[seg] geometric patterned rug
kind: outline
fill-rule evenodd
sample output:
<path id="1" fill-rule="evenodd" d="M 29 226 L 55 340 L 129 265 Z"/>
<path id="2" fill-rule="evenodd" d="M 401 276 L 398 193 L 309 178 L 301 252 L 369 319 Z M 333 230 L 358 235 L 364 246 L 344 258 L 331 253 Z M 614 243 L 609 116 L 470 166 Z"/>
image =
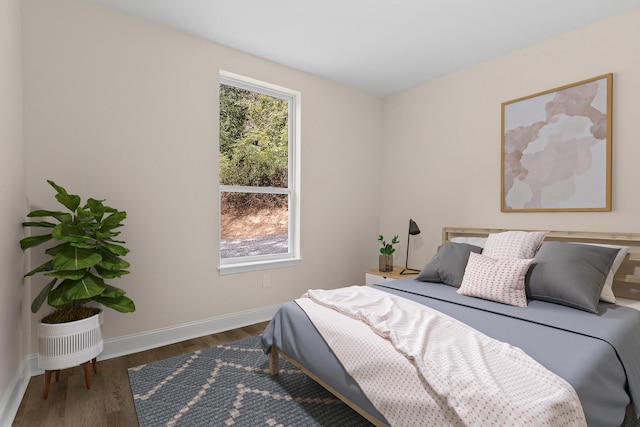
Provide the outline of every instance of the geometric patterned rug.
<path id="1" fill-rule="evenodd" d="M 371 427 L 370 423 L 287 361 L 280 359 L 280 374 L 272 377 L 268 372 L 268 356 L 263 353 L 260 346 L 260 335 L 129 369 L 128 373 L 140 427 L 175 426 L 224 426 L 245 427 L 344 426 Z"/>

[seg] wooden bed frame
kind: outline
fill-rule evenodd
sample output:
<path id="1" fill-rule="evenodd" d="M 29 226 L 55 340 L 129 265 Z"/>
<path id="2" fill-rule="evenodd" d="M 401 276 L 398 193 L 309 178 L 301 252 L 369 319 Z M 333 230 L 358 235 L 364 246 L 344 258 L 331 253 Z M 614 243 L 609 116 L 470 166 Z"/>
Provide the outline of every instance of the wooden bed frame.
<path id="1" fill-rule="evenodd" d="M 640 274 L 636 274 L 636 270 L 640 265 L 640 233 L 595 232 L 575 231 L 548 231 L 544 241 L 567 241 L 587 243 L 612 244 L 627 246 L 631 248 L 616 275 L 613 289 L 619 304 L 630 306 L 640 310 Z M 327 384 L 277 347 L 272 345 L 269 360 L 269 375 L 277 375 L 279 371 L 279 355 L 287 360 L 374 425 L 378 427 L 390 427 L 364 410 Z M 496 233 L 513 230 L 505 229 L 481 228 L 466 228 L 444 227 L 442 231 L 442 243 L 446 242 L 455 237 L 485 237 L 492 233 Z M 548 230 L 528 230 L 518 229 L 524 231 L 546 231 Z"/>

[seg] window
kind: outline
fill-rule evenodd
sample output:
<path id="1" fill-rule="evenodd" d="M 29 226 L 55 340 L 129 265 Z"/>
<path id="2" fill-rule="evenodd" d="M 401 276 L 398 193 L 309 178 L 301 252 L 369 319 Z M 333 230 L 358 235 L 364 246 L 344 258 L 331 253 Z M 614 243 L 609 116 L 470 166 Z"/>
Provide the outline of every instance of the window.
<path id="1" fill-rule="evenodd" d="M 220 190 L 220 270 L 221 274 L 293 265 L 299 262 L 297 174 L 298 162 L 296 157 L 297 149 L 299 93 L 229 73 L 221 73 L 219 90 L 220 112 L 219 186 Z"/>

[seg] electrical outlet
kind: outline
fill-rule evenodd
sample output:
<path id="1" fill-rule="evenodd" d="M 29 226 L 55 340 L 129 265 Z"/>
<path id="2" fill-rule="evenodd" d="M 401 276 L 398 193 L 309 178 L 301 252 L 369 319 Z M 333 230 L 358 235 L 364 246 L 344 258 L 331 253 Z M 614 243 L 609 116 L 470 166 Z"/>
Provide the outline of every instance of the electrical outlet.
<path id="1" fill-rule="evenodd" d="M 262 277 L 262 287 L 264 288 L 268 288 L 271 286 L 270 275 L 268 274 L 264 274 Z"/>

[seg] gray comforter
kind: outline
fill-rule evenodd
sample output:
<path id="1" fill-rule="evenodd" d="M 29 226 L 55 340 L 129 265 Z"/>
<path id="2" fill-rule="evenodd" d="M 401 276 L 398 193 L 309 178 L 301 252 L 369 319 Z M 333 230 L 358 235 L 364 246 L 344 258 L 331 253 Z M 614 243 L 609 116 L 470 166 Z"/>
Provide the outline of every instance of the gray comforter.
<path id="1" fill-rule="evenodd" d="M 589 426 L 619 426 L 623 423 L 626 407 L 633 402 L 636 413 L 640 413 L 640 321 L 640 311 L 602 302 L 598 315 L 540 301 L 530 301 L 528 307 L 520 308 L 456 294 L 456 289 L 447 285 L 421 282 L 409 278 L 374 286 L 378 289 L 393 293 L 427 305 L 470 325 L 489 336 L 521 348 L 541 364 L 570 383 L 580 398 Z M 264 331 L 262 341 L 265 352 L 275 345 L 366 411 L 382 421 L 387 422 L 367 399 L 358 386 L 345 371 L 299 306 L 292 301 L 281 308 Z"/>

